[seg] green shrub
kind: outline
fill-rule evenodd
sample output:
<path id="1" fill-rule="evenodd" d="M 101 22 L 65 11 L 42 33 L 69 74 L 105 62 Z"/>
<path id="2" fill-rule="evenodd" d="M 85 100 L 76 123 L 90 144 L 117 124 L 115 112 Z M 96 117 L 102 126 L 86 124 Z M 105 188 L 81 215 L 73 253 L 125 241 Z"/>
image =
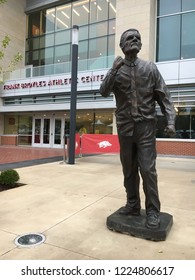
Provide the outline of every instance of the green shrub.
<path id="1" fill-rule="evenodd" d="M 14 170 L 4 170 L 6 171 L 2 171 L 0 175 L 0 184 L 7 186 L 14 186 L 19 179 L 20 179 L 19 176 L 18 172 Z"/>

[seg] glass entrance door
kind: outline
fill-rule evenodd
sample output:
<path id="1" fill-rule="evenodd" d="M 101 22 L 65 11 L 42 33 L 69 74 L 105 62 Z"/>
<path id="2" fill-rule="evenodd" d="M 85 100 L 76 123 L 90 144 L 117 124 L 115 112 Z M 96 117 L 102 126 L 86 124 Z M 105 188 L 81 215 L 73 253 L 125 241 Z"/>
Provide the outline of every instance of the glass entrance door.
<path id="1" fill-rule="evenodd" d="M 50 147 L 50 119 L 48 118 L 46 119 L 45 117 L 43 120 L 43 145 L 49 145 Z"/>
<path id="2" fill-rule="evenodd" d="M 42 147 L 50 147 L 51 143 L 50 144 L 51 140 L 50 142 L 51 121 L 50 118 L 34 118 L 33 125 L 33 146 Z"/>
<path id="3" fill-rule="evenodd" d="M 39 144 L 40 146 L 41 140 L 41 119 L 35 119 L 34 122 L 34 129 L 33 133 L 34 131 L 33 135 L 34 133 L 33 138 L 33 143 L 38 145 Z"/>
<path id="4" fill-rule="evenodd" d="M 53 134 L 52 132 L 53 138 L 53 147 L 58 148 L 62 148 L 63 146 L 63 123 L 62 118 L 58 117 L 60 118 L 54 118 L 53 123 Z"/>

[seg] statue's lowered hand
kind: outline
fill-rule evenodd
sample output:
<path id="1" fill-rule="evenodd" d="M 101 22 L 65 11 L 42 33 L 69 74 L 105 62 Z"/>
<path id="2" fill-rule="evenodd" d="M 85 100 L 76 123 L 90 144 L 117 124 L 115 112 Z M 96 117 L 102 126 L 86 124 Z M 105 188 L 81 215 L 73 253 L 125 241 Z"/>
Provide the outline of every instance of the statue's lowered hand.
<path id="1" fill-rule="evenodd" d="M 168 125 L 165 129 L 164 131 L 165 135 L 165 136 L 170 137 L 175 137 L 176 134 L 175 127 L 174 125 Z"/>

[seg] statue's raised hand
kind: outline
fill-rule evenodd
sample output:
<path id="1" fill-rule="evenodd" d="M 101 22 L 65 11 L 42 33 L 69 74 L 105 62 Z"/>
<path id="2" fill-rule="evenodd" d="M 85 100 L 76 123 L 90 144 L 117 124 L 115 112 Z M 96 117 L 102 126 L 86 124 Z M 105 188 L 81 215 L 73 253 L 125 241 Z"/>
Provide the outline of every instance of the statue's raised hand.
<path id="1" fill-rule="evenodd" d="M 114 61 L 113 64 L 112 69 L 117 70 L 124 64 L 123 58 L 121 56 L 117 56 Z"/>

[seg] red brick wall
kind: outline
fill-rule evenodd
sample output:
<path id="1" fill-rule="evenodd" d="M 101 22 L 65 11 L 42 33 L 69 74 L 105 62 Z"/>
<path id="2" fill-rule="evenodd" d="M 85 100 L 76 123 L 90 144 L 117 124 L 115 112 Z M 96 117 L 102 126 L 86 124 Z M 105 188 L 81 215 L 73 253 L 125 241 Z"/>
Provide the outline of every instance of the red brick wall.
<path id="1" fill-rule="evenodd" d="M 3 145 L 17 145 L 17 136 L 13 135 L 14 136 L 0 136 L 1 138 L 0 142 L 2 146 Z"/>
<path id="2" fill-rule="evenodd" d="M 161 140 L 157 139 L 156 142 L 156 146 L 157 152 L 158 154 L 171 155 L 176 155 L 191 156 L 195 156 L 195 141 L 175 140 Z M 17 145 L 17 136 L 13 135 L 14 136 L 10 136 L 6 135 L 8 136 L 0 136 L 0 144 L 3 145 Z"/>
<path id="3" fill-rule="evenodd" d="M 157 152 L 158 154 L 175 155 L 180 155 L 191 156 L 195 156 L 195 141 L 193 142 L 183 140 L 182 142 L 181 140 L 177 141 L 178 140 L 173 141 L 159 140 L 157 138 L 156 145 Z"/>

